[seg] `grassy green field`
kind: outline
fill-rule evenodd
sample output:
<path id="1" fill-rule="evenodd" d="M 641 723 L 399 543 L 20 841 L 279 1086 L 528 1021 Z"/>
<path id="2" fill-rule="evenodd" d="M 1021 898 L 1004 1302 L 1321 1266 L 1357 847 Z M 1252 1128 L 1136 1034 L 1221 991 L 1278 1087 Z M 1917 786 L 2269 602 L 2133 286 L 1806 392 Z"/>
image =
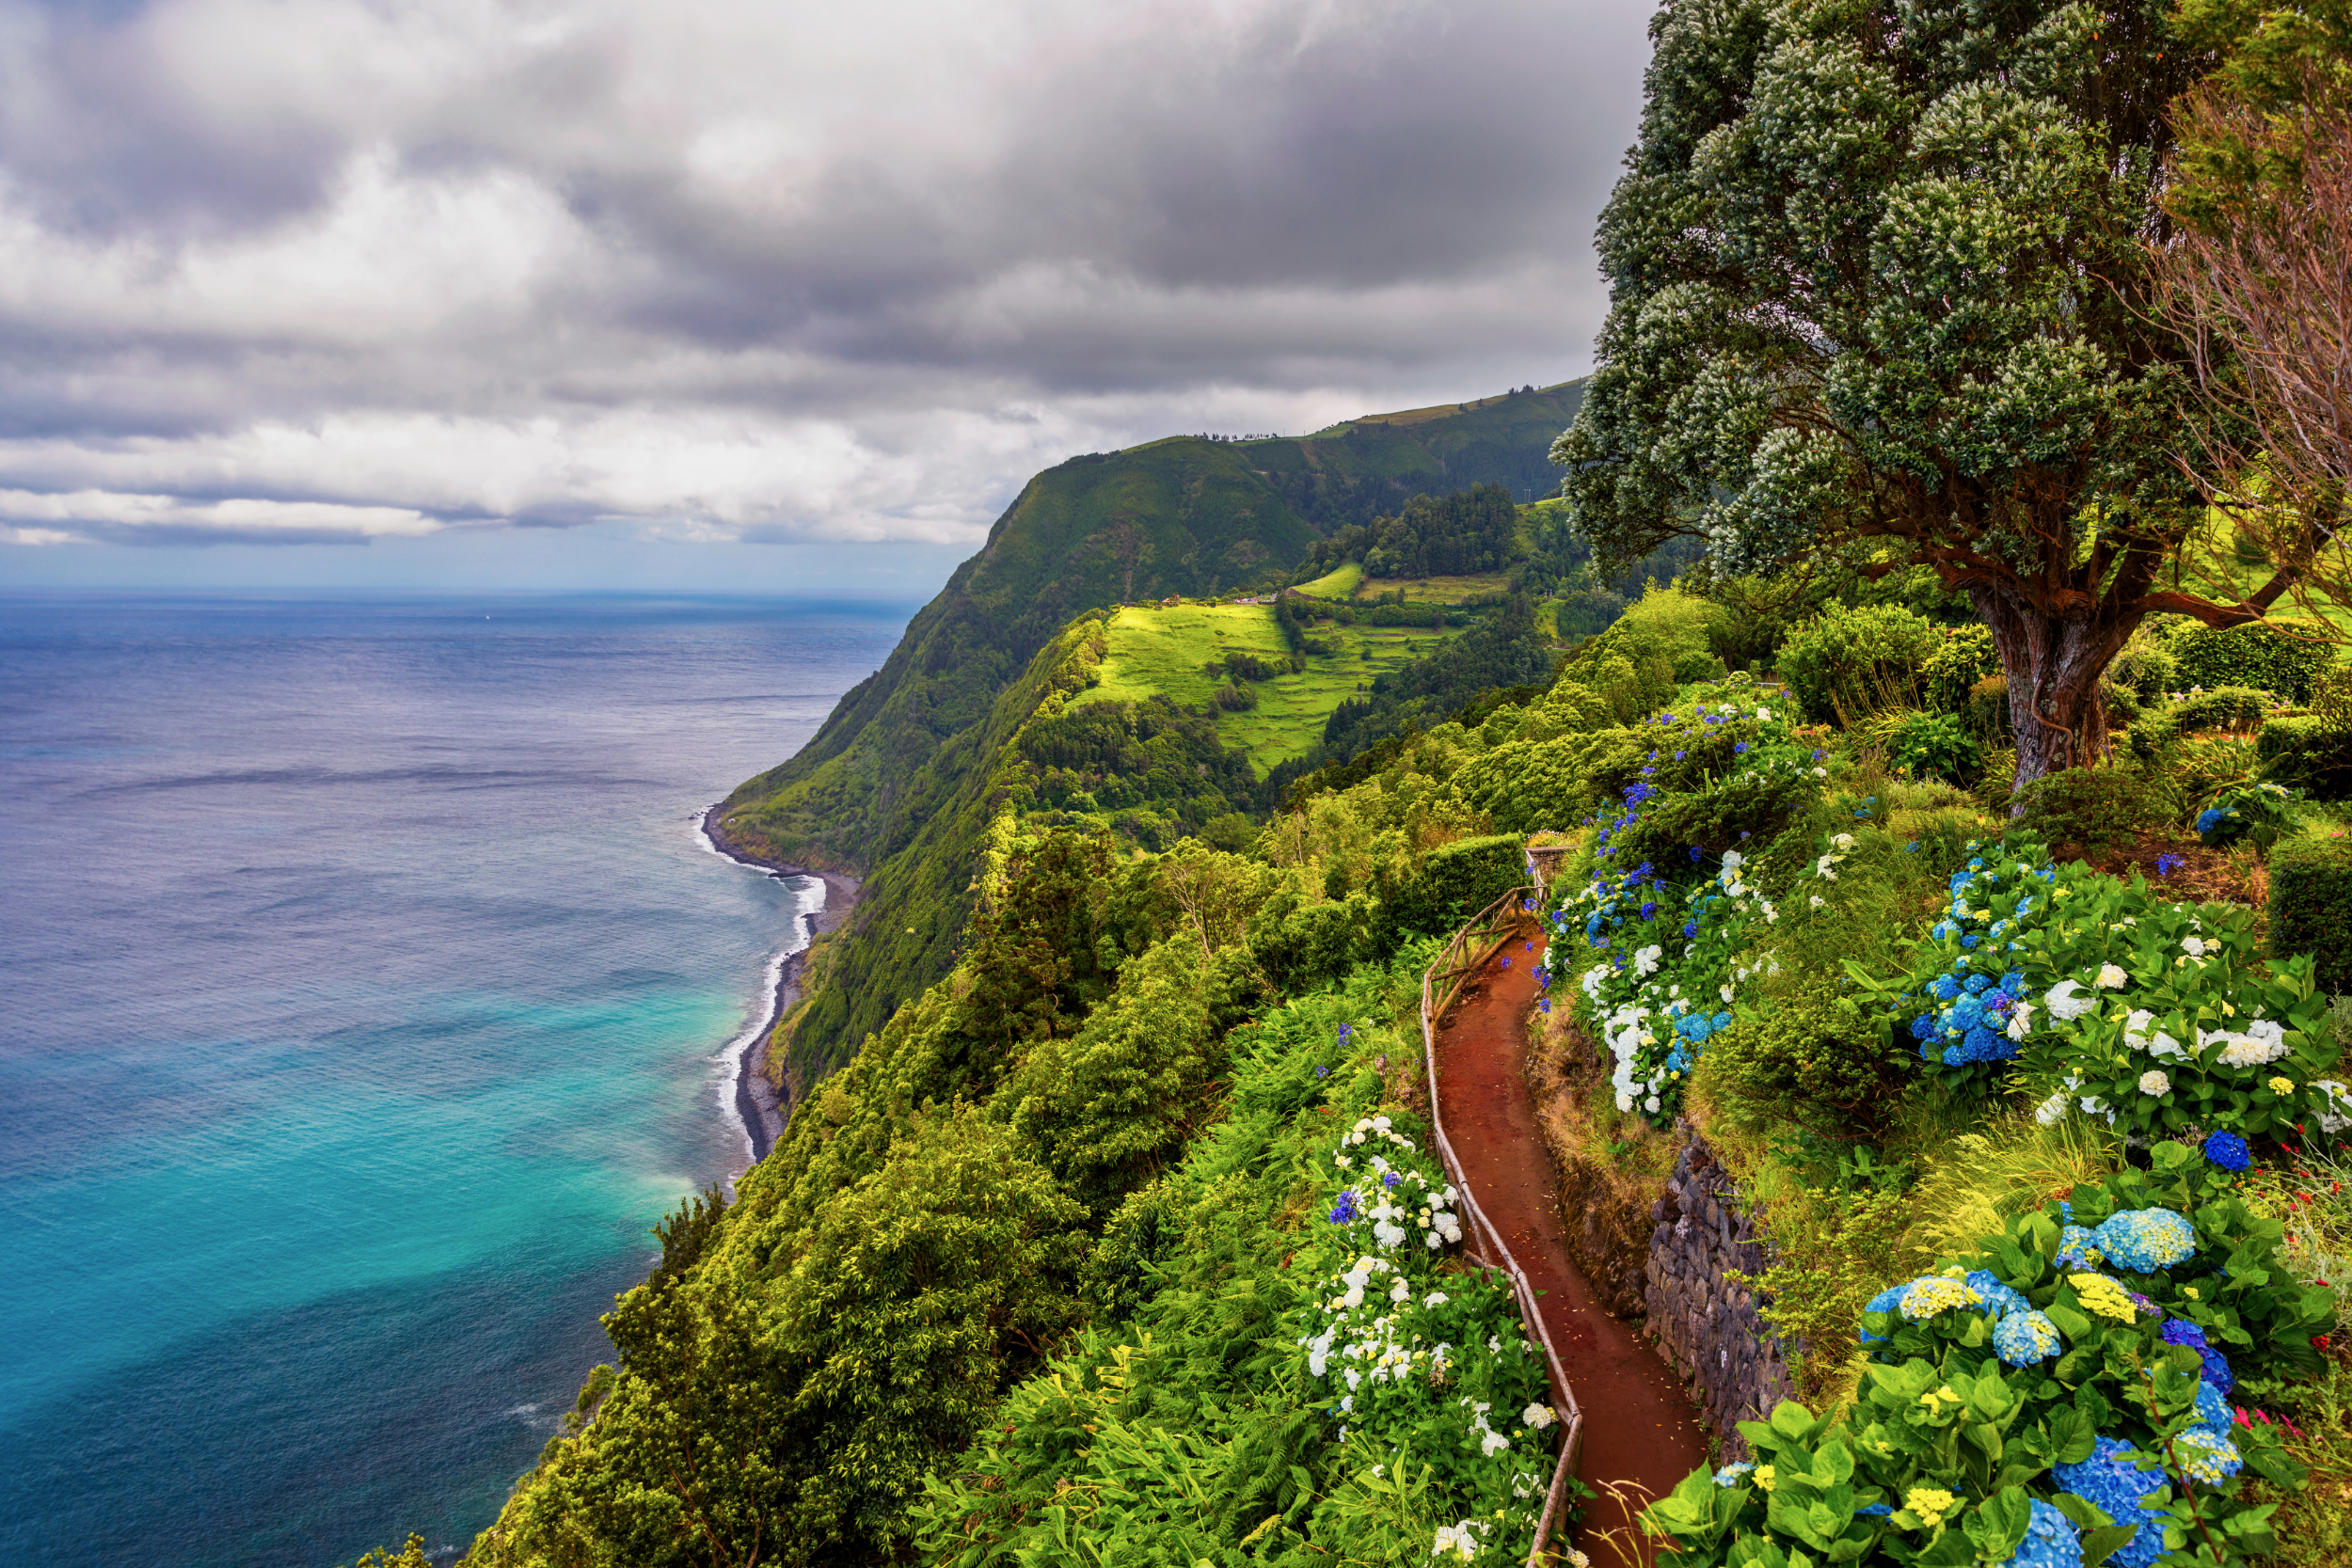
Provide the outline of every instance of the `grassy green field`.
<path id="1" fill-rule="evenodd" d="M 1297 592 L 1310 596 L 1328 600 L 1344 600 L 1352 597 L 1363 578 L 1363 570 L 1359 562 L 1346 562 L 1335 570 L 1314 580 L 1298 585 Z"/>
<path id="2" fill-rule="evenodd" d="M 1510 580 L 1508 573 L 1494 573 L 1472 576 L 1417 578 L 1365 578 L 1356 590 L 1356 602 L 1364 603 L 1401 589 L 1406 601 L 1454 604 L 1479 595 L 1507 592 Z"/>
<path id="3" fill-rule="evenodd" d="M 1219 682 L 1204 673 L 1202 666 L 1229 652 L 1247 652 L 1277 663 L 1288 656 L 1270 606 L 1184 606 L 1169 608 L 1125 608 L 1112 618 L 1099 681 L 1085 700 L 1139 701 L 1158 692 L 1189 706 L 1207 703 Z M 1220 715 L 1217 731 L 1227 743 L 1246 750 L 1260 773 L 1308 751 L 1320 740 L 1325 722 L 1341 701 L 1369 688 L 1376 675 L 1406 664 L 1457 632 L 1435 633 L 1420 628 L 1326 626 L 1315 627 L 1316 637 L 1340 644 L 1339 653 L 1310 657 L 1307 670 L 1257 684 L 1258 708 Z"/>

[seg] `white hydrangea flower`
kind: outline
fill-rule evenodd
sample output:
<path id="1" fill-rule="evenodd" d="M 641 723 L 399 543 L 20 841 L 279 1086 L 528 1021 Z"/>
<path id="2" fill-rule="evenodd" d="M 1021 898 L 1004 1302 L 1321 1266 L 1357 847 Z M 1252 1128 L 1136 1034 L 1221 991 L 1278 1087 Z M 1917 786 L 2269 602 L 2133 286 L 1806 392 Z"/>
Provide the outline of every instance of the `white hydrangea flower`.
<path id="1" fill-rule="evenodd" d="M 2150 1069 L 2138 1078 L 2138 1088 L 2142 1094 L 2153 1097 L 2160 1097 L 2169 1093 L 2171 1086 L 2169 1076 L 2161 1069 Z"/>
<path id="2" fill-rule="evenodd" d="M 2201 958 L 2204 957 L 2207 951 L 2207 945 L 2200 937 L 2192 935 L 2183 939 L 2182 944 L 2184 951 L 2190 956 Z"/>
<path id="3" fill-rule="evenodd" d="M 2044 1002 L 2053 1015 L 2061 1021 L 2072 1022 L 2096 1009 L 2098 1003 L 2096 997 L 2079 994 L 2081 989 L 2078 981 L 2067 979 L 2053 987 L 2045 995 Z"/>
<path id="4" fill-rule="evenodd" d="M 1538 1402 L 1530 1404 L 1520 1415 L 1524 1425 L 1534 1430 L 1541 1431 L 1555 1423 L 1558 1418 L 1555 1411 L 1549 1405 Z"/>
<path id="5" fill-rule="evenodd" d="M 1734 870 L 1745 863 L 1745 858 L 1736 850 L 1724 851 L 1722 863 L 1725 870 Z"/>
<path id="6" fill-rule="evenodd" d="M 2093 983 L 2098 989 L 2120 990 L 2127 983 L 2128 976 L 2122 969 L 2112 963 L 2103 964 Z"/>
<path id="7" fill-rule="evenodd" d="M 2022 1042 L 2031 1028 L 2030 1018 L 2033 1005 L 2021 1002 L 2012 1006 L 2005 1032 L 2010 1040 Z"/>
<path id="8" fill-rule="evenodd" d="M 1400 1276 L 1393 1284 L 1390 1292 L 1390 1298 L 1392 1303 L 1402 1305 L 1409 1300 L 1412 1294 L 1410 1284 Z"/>
<path id="9" fill-rule="evenodd" d="M 1850 850 L 1854 847 L 1854 837 L 1850 832 L 1840 832 L 1832 839 L 1833 846 L 1839 850 Z"/>
<path id="10" fill-rule="evenodd" d="M 1431 1555 L 1441 1558 L 1449 1553 L 1455 1554 L 1462 1562 L 1471 1560 L 1478 1549 L 1478 1543 L 1471 1531 L 1473 1522 L 1466 1519 L 1456 1525 L 1438 1527 Z"/>
<path id="11" fill-rule="evenodd" d="M 2044 1127 L 2054 1126 L 2064 1117 L 2069 1098 L 2067 1091 L 2061 1090 L 2053 1094 L 2039 1106 L 2035 1113 L 2035 1118 L 2039 1124 Z"/>
<path id="12" fill-rule="evenodd" d="M 1434 1308 L 1447 1303 L 1451 1298 L 1442 1291 L 1431 1291 L 1423 1299 L 1424 1308 Z"/>
<path id="13" fill-rule="evenodd" d="M 1637 951 L 1634 956 L 1634 967 L 1637 974 L 1647 975 L 1657 972 L 1662 954 L 1662 945 L 1653 943 Z"/>

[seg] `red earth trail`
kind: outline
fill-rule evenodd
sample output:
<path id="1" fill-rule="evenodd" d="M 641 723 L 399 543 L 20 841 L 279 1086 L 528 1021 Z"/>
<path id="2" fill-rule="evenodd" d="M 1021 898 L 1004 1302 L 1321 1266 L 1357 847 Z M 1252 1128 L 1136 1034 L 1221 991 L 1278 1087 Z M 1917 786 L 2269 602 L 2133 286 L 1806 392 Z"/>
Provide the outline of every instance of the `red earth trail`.
<path id="1" fill-rule="evenodd" d="M 1539 935 L 1532 922 L 1525 922 L 1465 987 L 1437 1029 L 1436 1052 L 1443 1120 L 1467 1185 L 1524 1269 L 1586 1424 L 1579 1478 L 1597 1490 L 1606 1482 L 1633 1482 L 1656 1497 L 1669 1491 L 1706 1458 L 1705 1440 L 1683 1386 L 1637 1330 L 1604 1311 L 1568 1253 L 1555 1195 L 1555 1171 L 1525 1083 L 1526 1021 L 1538 994 L 1530 942 Z M 1605 1497 L 1588 1505 L 1577 1544 L 1594 1555 L 1597 1568 L 1613 1560 L 1598 1532 L 1624 1527 L 1617 1507 Z"/>

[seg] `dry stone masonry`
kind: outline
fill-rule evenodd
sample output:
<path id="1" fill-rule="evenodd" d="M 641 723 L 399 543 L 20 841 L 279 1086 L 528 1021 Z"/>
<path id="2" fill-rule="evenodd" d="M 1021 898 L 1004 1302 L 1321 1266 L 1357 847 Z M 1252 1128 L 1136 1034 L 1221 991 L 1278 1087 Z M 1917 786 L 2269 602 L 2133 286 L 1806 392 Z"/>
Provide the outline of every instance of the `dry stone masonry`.
<path id="1" fill-rule="evenodd" d="M 1653 1229 L 1645 1273 L 1645 1307 L 1662 1355 L 1690 1382 L 1728 1459 L 1747 1458 L 1746 1444 L 1737 1433 L 1737 1421 L 1764 1418 L 1780 1400 L 1792 1397 L 1782 1343 L 1759 1318 L 1753 1290 L 1724 1278 L 1726 1270 L 1760 1275 L 1767 1260 L 1751 1217 L 1740 1211 L 1734 1182 L 1687 1122 L 1678 1128 L 1686 1139 L 1665 1195 L 1652 1206 Z"/>

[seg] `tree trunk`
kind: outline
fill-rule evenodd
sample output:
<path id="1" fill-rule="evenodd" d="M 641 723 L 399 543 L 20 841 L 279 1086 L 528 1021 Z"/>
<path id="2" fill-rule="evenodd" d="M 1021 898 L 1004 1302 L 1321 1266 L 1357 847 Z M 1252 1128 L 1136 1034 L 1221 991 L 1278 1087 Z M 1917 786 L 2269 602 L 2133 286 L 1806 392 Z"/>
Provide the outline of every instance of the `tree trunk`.
<path id="1" fill-rule="evenodd" d="M 1991 629 L 2005 672 L 2017 755 L 2012 789 L 2018 789 L 2049 773 L 2107 758 L 2110 746 L 2100 679 L 2143 616 L 2112 609 L 2074 619 L 2046 614 L 2004 584 L 1971 583 L 1967 591 L 1980 619 Z"/>

